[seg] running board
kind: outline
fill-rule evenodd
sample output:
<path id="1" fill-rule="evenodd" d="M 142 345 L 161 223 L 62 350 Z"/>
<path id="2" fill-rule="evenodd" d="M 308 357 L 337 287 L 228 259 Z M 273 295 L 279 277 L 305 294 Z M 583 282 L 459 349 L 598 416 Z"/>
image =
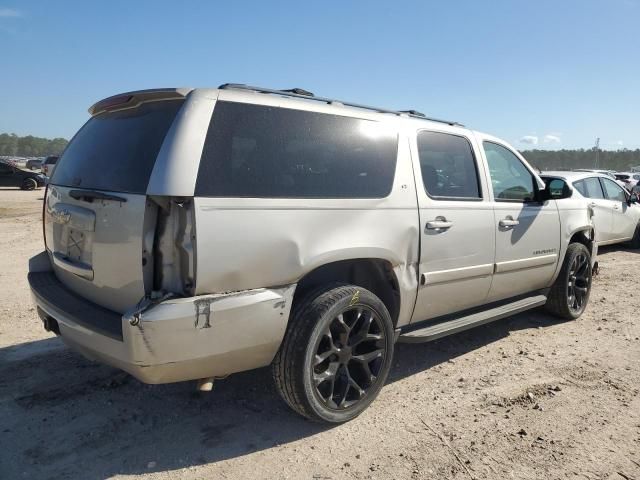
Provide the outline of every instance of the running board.
<path id="1" fill-rule="evenodd" d="M 403 333 L 399 336 L 398 341 L 404 343 L 422 343 L 431 341 L 478 326 L 482 325 L 537 307 L 544 305 L 548 298 L 542 294 L 522 299 L 487 310 L 438 323 L 419 329 Z"/>

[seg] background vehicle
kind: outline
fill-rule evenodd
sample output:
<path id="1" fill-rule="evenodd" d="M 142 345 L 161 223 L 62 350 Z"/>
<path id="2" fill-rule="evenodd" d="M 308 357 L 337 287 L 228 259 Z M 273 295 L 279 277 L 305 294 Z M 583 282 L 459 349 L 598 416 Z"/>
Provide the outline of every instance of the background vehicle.
<path id="1" fill-rule="evenodd" d="M 26 164 L 26 168 L 30 170 L 34 170 L 41 169 L 45 159 L 43 158 L 39 158 L 41 159 L 32 159 L 27 161 Z"/>
<path id="2" fill-rule="evenodd" d="M 618 172 L 614 174 L 618 181 L 623 182 L 625 188 L 630 192 L 636 184 L 640 181 L 640 174 L 631 172 Z"/>
<path id="3" fill-rule="evenodd" d="M 282 91 L 226 84 L 218 89 L 163 89 L 132 92 L 106 99 L 89 108 L 92 116 L 67 147 L 51 179 L 45 201 L 44 224 L 46 251 L 30 260 L 29 282 L 45 328 L 61 334 L 63 340 L 89 357 L 114 365 L 151 384 L 196 379 L 208 390 L 214 377 L 270 365 L 281 396 L 294 410 L 311 419 L 328 422 L 347 421 L 363 411 L 381 390 L 391 366 L 395 341 L 426 342 L 542 305 L 561 318 L 578 318 L 587 306 L 591 284 L 591 256 L 596 254 L 592 223 L 583 200 L 565 199 L 572 192 L 564 180 L 552 179 L 548 187 L 513 148 L 495 137 L 472 131 L 457 123 L 426 118 L 423 114 L 374 108 L 318 97 L 301 90 Z"/>
<path id="4" fill-rule="evenodd" d="M 596 239 L 599 245 L 605 245 L 631 241 L 633 248 L 640 248 L 640 207 L 637 196 L 631 194 L 614 182 L 606 175 L 582 172 L 561 172 L 543 172 L 541 176 L 546 181 L 556 178 L 560 178 L 572 185 L 573 189 L 572 197 L 578 197 L 588 199 L 593 210 Z"/>
<path id="5" fill-rule="evenodd" d="M 21 169 L 9 162 L 0 161 L 0 187 L 18 187 L 24 190 L 31 190 L 44 186 L 44 178 L 41 174 Z"/>
<path id="6" fill-rule="evenodd" d="M 47 177 L 51 177 L 55 168 L 57 162 L 59 157 L 57 156 L 48 156 L 44 161 L 42 165 L 42 173 Z"/>

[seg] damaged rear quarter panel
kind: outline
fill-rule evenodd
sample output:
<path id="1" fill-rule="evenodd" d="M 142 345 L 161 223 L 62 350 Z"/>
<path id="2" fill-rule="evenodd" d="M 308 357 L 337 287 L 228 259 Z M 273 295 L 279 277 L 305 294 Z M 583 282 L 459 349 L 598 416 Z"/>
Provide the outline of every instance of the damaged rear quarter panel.
<path id="1" fill-rule="evenodd" d="M 399 325 L 408 323 L 415 302 L 419 237 L 415 187 L 406 137 L 400 135 L 397 167 L 392 192 L 388 197 L 380 199 L 285 199 L 263 198 L 195 198 L 198 254 L 196 294 L 233 291 L 296 283 L 308 273 L 320 266 L 341 260 L 375 258 L 389 261 L 392 265 L 400 287 L 401 301 Z"/>

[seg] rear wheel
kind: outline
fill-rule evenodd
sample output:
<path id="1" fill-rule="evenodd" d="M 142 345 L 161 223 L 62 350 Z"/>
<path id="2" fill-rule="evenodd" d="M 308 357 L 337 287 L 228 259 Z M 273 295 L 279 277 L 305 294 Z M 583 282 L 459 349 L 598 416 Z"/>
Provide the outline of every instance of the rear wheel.
<path id="1" fill-rule="evenodd" d="M 31 178 L 26 178 L 22 183 L 20 188 L 23 190 L 33 190 L 37 187 L 37 183 L 35 179 Z"/>
<path id="2" fill-rule="evenodd" d="M 394 347 L 394 331 L 391 318 L 383 302 L 368 290 L 354 286 L 337 286 L 313 294 L 301 302 L 295 309 L 290 320 L 284 340 L 272 366 L 275 382 L 280 394 L 292 409 L 311 420 L 332 423 L 340 423 L 350 420 L 360 414 L 376 397 L 384 384 L 391 366 Z"/>
<path id="3" fill-rule="evenodd" d="M 591 256 L 586 246 L 580 243 L 571 243 L 567 250 L 562 268 L 550 292 L 546 306 L 547 310 L 559 317 L 565 319 L 576 319 L 583 313 L 587 305 L 591 290 L 592 278 Z"/>

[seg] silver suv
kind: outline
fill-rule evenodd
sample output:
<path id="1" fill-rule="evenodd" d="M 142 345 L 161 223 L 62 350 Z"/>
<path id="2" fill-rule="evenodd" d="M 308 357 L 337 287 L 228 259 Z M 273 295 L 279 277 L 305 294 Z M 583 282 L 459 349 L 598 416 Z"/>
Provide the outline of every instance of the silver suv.
<path id="1" fill-rule="evenodd" d="M 60 335 L 67 344 L 88 357 L 121 368 L 147 384 L 197 380 L 201 389 L 210 389 L 214 378 L 270 364 L 281 396 L 298 413 L 317 421 L 344 422 L 361 413 L 379 393 L 390 369 L 396 341 L 426 342 L 542 305 L 561 318 L 577 318 L 588 304 L 594 250 L 592 221 L 583 200 L 570 198 L 571 186 L 556 178 L 547 187 L 522 157 L 506 143 L 453 122 L 430 119 L 415 111 L 392 111 L 316 97 L 304 90 L 282 91 L 225 84 L 217 89 L 165 89 L 130 92 L 103 100 L 90 107 L 91 118 L 68 144 L 47 187 L 44 212 L 45 251 L 30 260 L 29 283 L 45 328 Z"/>

